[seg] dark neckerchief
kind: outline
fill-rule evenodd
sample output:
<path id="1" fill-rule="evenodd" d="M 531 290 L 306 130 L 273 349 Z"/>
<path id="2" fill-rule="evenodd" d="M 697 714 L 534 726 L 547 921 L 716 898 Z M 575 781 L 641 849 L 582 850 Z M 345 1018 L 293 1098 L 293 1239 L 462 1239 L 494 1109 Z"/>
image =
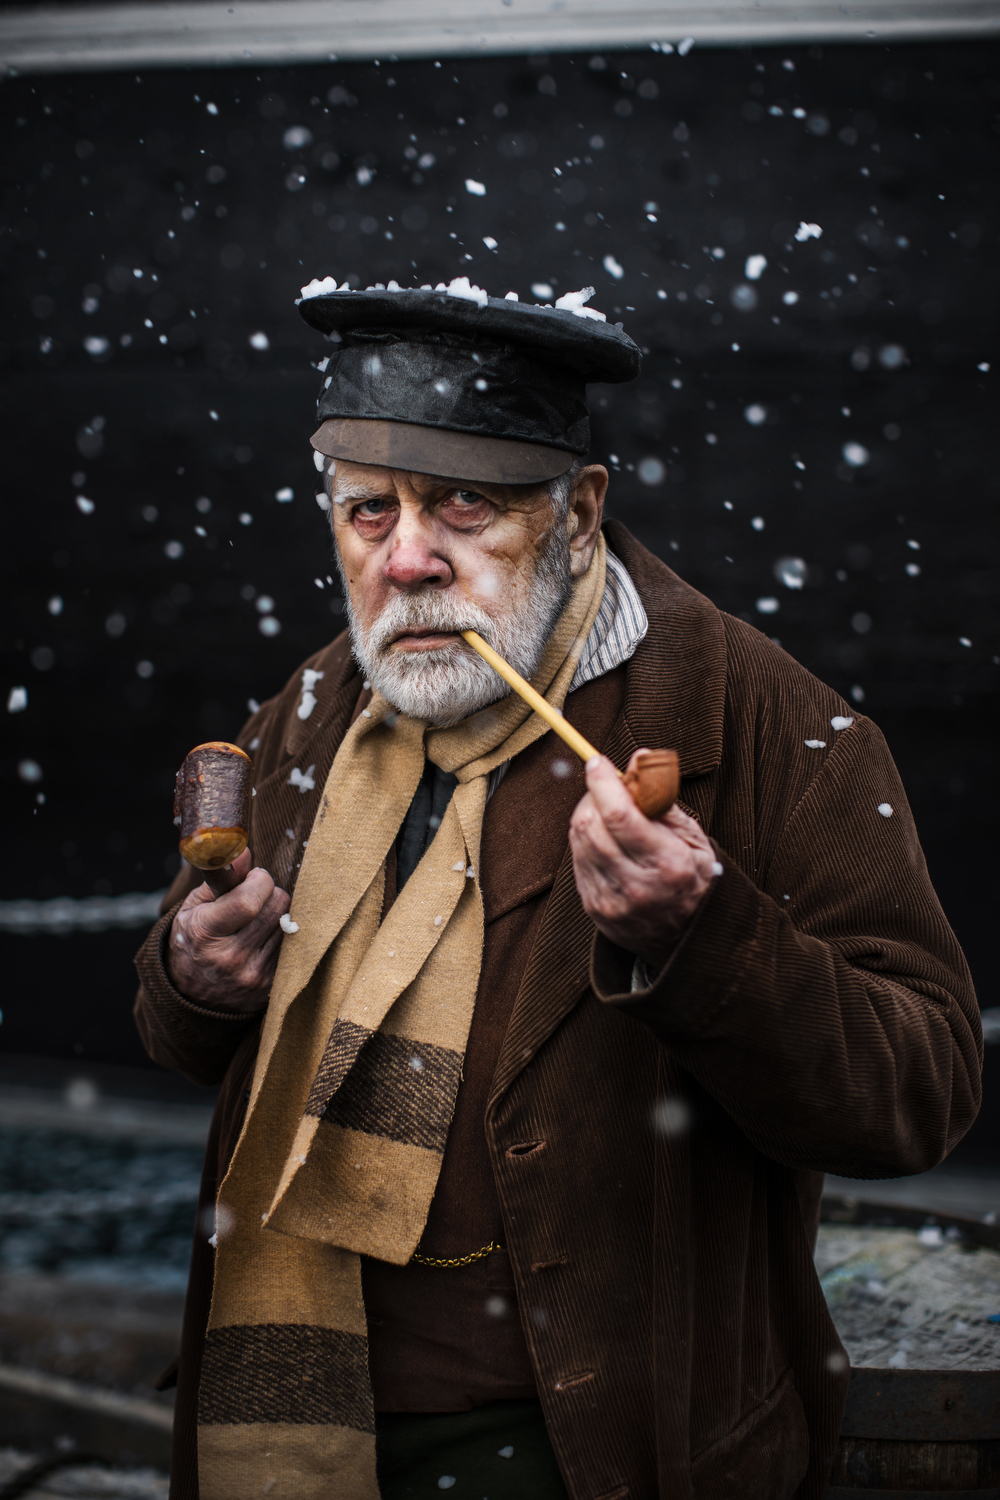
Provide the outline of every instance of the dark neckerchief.
<path id="1" fill-rule="evenodd" d="M 396 839 L 396 893 L 401 890 L 417 866 L 439 827 L 458 780 L 455 774 L 443 771 L 429 759 L 425 759 L 423 774 Z"/>

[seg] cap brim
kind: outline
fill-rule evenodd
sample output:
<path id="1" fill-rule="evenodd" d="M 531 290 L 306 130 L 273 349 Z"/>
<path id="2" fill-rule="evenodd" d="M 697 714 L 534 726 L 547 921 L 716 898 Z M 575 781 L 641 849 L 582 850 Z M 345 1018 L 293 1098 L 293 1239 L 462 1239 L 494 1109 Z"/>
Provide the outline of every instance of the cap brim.
<path id="1" fill-rule="evenodd" d="M 328 418 L 309 439 L 313 448 L 327 457 L 455 479 L 510 485 L 545 483 L 568 471 L 575 459 L 575 454 L 558 448 L 383 419 Z"/>

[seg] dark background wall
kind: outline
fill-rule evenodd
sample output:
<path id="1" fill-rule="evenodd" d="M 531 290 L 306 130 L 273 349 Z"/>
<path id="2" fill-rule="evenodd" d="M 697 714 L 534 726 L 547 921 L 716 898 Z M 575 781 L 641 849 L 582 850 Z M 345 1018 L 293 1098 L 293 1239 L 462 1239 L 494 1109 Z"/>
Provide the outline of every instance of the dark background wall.
<path id="1" fill-rule="evenodd" d="M 0 227 L 6 304 L 2 328 L 4 689 L 26 686 L 28 709 L 4 718 L 2 899 L 158 890 L 173 872 L 170 790 L 175 767 L 193 742 L 236 732 L 251 698 L 263 700 L 343 622 L 307 439 L 323 343 L 301 323 L 292 303 L 301 283 L 330 273 L 355 285 L 470 277 L 496 294 L 596 285 L 595 303 L 649 351 L 635 386 L 594 391 L 595 455 L 614 469 L 610 509 L 718 605 L 752 620 L 882 725 L 904 775 L 943 903 L 970 955 L 984 1006 L 999 1004 L 994 970 L 999 541 L 995 519 L 1000 51 L 995 43 L 641 53 L 5 80 L 0 95 L 4 204 Z M 6 1049 L 123 1062 L 141 1058 L 129 1018 L 137 931 L 2 939 Z M 991 1151 L 1000 1132 L 994 1088 L 968 1150 Z M 746 257 L 766 256 L 764 273 L 748 279 Z"/>

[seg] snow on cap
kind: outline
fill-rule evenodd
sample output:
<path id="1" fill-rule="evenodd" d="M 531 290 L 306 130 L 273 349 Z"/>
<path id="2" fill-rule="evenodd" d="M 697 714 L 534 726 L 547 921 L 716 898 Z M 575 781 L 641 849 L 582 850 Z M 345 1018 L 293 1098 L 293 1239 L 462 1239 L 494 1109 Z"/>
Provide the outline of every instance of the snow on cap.
<path id="1" fill-rule="evenodd" d="M 565 293 L 556 300 L 555 304 L 556 308 L 570 311 L 576 315 L 605 322 L 607 316 L 597 310 L 584 305 L 595 293 L 595 287 L 584 287 L 578 291 Z"/>

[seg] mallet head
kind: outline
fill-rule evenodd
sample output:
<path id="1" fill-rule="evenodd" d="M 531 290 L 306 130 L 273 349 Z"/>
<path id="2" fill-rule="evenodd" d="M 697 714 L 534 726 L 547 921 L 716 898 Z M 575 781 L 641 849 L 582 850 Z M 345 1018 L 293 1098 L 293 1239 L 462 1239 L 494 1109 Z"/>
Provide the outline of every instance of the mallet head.
<path id="1" fill-rule="evenodd" d="M 180 831 L 179 851 L 188 863 L 203 871 L 217 871 L 231 864 L 248 845 L 252 788 L 252 761 L 237 745 L 215 741 L 196 746 L 185 758 L 175 780 L 174 820 Z"/>

